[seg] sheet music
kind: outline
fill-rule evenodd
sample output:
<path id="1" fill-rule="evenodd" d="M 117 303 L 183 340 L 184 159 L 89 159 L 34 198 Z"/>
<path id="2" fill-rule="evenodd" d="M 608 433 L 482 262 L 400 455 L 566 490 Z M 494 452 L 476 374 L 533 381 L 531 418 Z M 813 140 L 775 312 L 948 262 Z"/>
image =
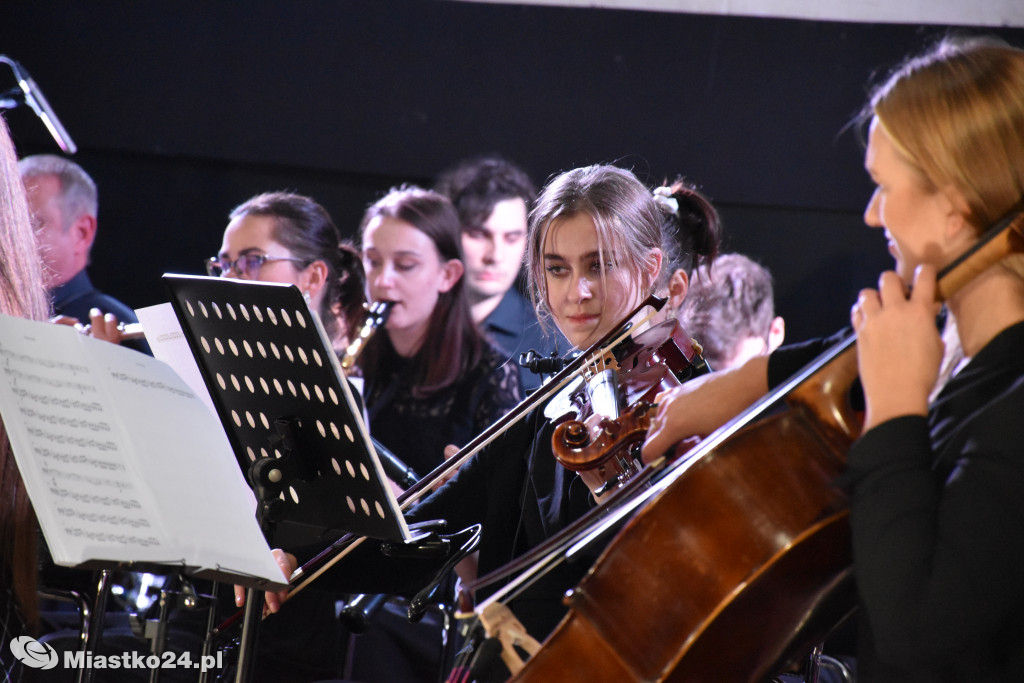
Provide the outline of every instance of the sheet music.
<path id="1" fill-rule="evenodd" d="M 147 342 L 155 358 L 167 364 L 203 402 L 215 418 L 217 414 L 215 406 L 171 304 L 169 302 L 134 310 L 143 328 Z M 230 470 L 239 481 L 246 499 L 247 508 L 255 514 L 258 504 L 250 486 L 243 473 L 239 468 L 235 467 Z"/>
<path id="2" fill-rule="evenodd" d="M 213 568 L 277 583 L 284 582 L 254 518 L 226 436 L 217 420 L 199 398 L 166 364 L 130 349 L 89 338 L 69 327 L 0 316 L 0 410 L 21 472 L 54 559 L 59 564 L 71 566 L 90 561 L 149 562 Z"/>
<path id="3" fill-rule="evenodd" d="M 143 328 L 146 338 L 154 357 L 170 365 L 192 390 L 205 402 L 212 413 L 216 414 L 216 409 L 171 304 L 165 303 L 134 310 Z"/>

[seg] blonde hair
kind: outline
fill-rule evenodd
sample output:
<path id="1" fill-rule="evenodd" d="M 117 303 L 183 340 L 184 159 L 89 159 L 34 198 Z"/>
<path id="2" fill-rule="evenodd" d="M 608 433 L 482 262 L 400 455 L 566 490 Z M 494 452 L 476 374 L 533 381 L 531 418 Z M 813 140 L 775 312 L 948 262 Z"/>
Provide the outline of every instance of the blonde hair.
<path id="1" fill-rule="evenodd" d="M 4 119 L 0 115 L 0 313 L 43 321 L 49 314 L 49 303 L 43 285 L 42 267 L 29 217 L 26 195 L 18 171 L 17 159 Z M 39 620 L 36 594 L 36 524 L 32 508 L 12 454 L 4 426 L 0 422 L 0 563 L 9 568 L 14 592 L 22 612 L 30 627 Z"/>
<path id="2" fill-rule="evenodd" d="M 967 220 L 980 234 L 1024 198 L 1024 51 L 992 38 L 967 38 L 945 37 L 924 53 L 905 61 L 871 95 L 868 114 L 875 117 L 910 164 L 914 166 L 931 189 L 954 188 L 962 194 L 968 206 Z M 1024 261 L 1016 265 L 1014 269 L 1024 276 Z"/>
<path id="3" fill-rule="evenodd" d="M 526 259 L 530 282 L 530 294 L 539 318 L 543 321 L 550 320 L 543 251 L 548 233 L 556 220 L 570 218 L 579 214 L 586 214 L 593 220 L 597 233 L 600 264 L 614 263 L 616 273 L 625 273 L 629 294 L 645 296 L 653 292 L 656 284 L 649 271 L 653 249 L 661 249 L 663 214 L 656 204 L 652 194 L 630 171 L 607 165 L 596 165 L 575 169 L 561 174 L 549 182 L 542 191 L 531 214 Z"/>

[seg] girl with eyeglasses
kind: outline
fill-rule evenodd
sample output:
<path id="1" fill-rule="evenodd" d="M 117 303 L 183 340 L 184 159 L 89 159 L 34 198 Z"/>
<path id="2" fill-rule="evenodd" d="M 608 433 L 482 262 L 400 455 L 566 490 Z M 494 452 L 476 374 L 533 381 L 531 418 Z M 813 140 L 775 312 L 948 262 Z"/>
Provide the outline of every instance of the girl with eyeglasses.
<path id="1" fill-rule="evenodd" d="M 339 231 L 324 208 L 308 197 L 288 192 L 271 192 L 252 197 L 232 210 L 218 255 L 206 261 L 207 274 L 241 279 L 295 284 L 307 298 L 312 309 L 318 312 L 335 350 L 340 353 L 344 350 L 363 322 L 364 282 L 361 264 L 353 247 L 342 240 Z"/>

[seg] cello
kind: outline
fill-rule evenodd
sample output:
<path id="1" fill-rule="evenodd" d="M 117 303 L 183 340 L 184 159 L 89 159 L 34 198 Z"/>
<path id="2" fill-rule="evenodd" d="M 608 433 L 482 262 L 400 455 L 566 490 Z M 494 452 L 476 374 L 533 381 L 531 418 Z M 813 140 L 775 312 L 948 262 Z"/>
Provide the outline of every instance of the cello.
<path id="1" fill-rule="evenodd" d="M 848 498 L 833 482 L 844 469 L 846 452 L 860 433 L 860 418 L 848 402 L 848 390 L 858 376 L 852 336 L 831 349 L 687 453 L 650 465 L 645 487 L 624 487 L 605 504 L 614 511 L 599 514 L 533 559 L 534 565 L 549 565 L 589 539 L 626 521 L 581 583 L 567 595 L 568 615 L 511 680 L 676 681 L 761 681 L 795 663 L 856 609 L 857 598 L 852 576 Z M 938 284 L 943 299 L 1007 254 L 1024 249 L 1017 206 L 962 257 L 945 269 Z M 516 581 L 480 605 L 480 613 L 518 588 Z M 494 580 L 494 576 L 482 578 L 474 588 Z"/>

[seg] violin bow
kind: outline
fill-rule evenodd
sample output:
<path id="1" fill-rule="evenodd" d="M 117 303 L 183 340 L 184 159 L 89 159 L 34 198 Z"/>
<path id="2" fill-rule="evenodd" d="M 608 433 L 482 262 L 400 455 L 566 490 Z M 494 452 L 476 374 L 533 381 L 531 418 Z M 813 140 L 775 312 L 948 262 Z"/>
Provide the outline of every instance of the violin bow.
<path id="1" fill-rule="evenodd" d="M 595 356 L 603 355 L 607 349 L 614 348 L 665 306 L 667 299 L 651 294 L 634 309 L 610 332 L 596 342 L 532 394 L 525 398 L 506 415 L 479 434 L 451 458 L 440 465 L 399 496 L 397 500 L 400 509 L 404 511 L 420 498 L 431 490 L 436 483 L 454 472 L 476 453 L 489 444 L 524 417 L 533 409 L 556 394 L 582 370 L 592 363 Z M 290 583 L 296 584 L 288 595 L 293 595 L 308 585 L 353 550 L 356 543 L 362 543 L 365 537 L 360 538 L 353 534 L 346 534 L 294 572 L 290 578 Z M 632 320 L 648 307 L 653 308 L 653 313 L 635 322 Z"/>
<path id="2" fill-rule="evenodd" d="M 851 334 L 822 353 L 798 372 L 724 425 L 710 434 L 682 457 L 672 461 L 664 456 L 648 465 L 607 501 L 526 554 L 467 586 L 467 590 L 474 591 L 518 573 L 516 578 L 488 597 L 475 609 L 478 614 L 492 604 L 512 599 L 561 562 L 624 522 L 630 514 L 670 486 L 692 465 L 788 396 L 791 392 L 849 349 L 856 342 L 856 334 Z M 944 300 L 978 274 L 1011 253 L 1024 252 L 1024 200 L 1012 207 L 965 252 L 941 270 L 938 276 L 937 299 Z M 652 479 L 671 463 L 663 477 L 652 483 Z"/>

